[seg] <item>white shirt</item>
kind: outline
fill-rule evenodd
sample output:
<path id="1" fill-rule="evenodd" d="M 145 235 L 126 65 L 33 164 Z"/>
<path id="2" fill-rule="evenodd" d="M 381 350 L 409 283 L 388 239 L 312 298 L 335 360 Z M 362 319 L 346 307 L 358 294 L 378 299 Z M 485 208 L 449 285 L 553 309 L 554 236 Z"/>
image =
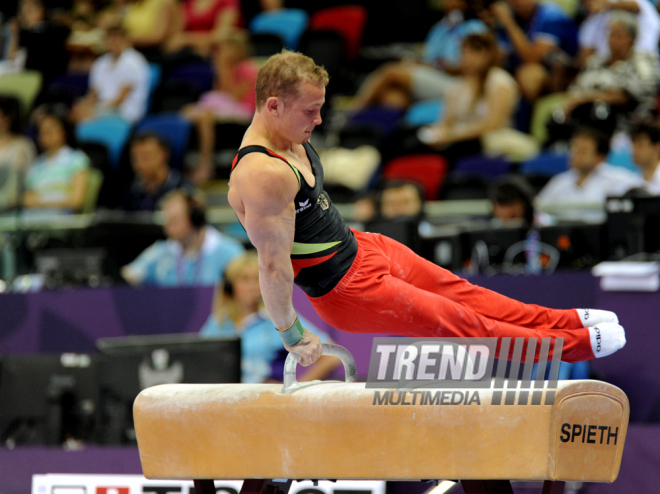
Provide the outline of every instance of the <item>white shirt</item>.
<path id="1" fill-rule="evenodd" d="M 119 58 L 115 61 L 112 55 L 108 53 L 98 58 L 93 64 L 90 71 L 90 85 L 96 92 L 101 106 L 110 103 L 118 97 L 124 87 L 130 86 L 131 90 L 118 109 L 121 116 L 132 123 L 139 120 L 146 114 L 149 91 L 149 65 L 144 56 L 132 48 L 127 48 L 121 54 Z"/>
<path id="2" fill-rule="evenodd" d="M 655 195 L 660 195 L 660 164 L 659 164 L 650 180 L 645 181 L 645 188 L 650 194 Z"/>
<path id="3" fill-rule="evenodd" d="M 640 176 L 626 169 L 602 162 L 589 174 L 581 185 L 576 184 L 579 178 L 578 172 L 572 169 L 554 176 L 538 194 L 537 200 L 544 202 L 588 203 L 604 202 L 608 196 L 615 196 L 622 195 L 631 188 L 643 186 L 643 181 Z"/>
<path id="4" fill-rule="evenodd" d="M 634 0 L 639 7 L 640 11 L 637 15 L 638 31 L 635 43 L 635 50 L 641 53 L 657 53 L 660 36 L 660 16 L 655 6 L 649 0 Z M 594 49 L 597 54 L 605 58 L 609 58 L 610 54 L 608 39 L 609 35 L 609 19 L 610 11 L 603 11 L 589 15 L 580 26 L 578 33 L 578 42 L 581 49 L 586 48 Z"/>

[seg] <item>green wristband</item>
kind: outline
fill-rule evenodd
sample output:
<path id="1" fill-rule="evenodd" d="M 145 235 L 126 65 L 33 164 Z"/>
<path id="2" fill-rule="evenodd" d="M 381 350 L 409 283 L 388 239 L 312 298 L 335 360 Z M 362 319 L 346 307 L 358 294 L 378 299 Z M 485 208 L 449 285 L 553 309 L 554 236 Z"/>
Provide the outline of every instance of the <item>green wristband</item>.
<path id="1" fill-rule="evenodd" d="M 304 330 L 298 316 L 297 316 L 292 326 L 286 330 L 282 331 L 278 330 L 278 332 L 284 343 L 289 346 L 292 346 L 296 344 L 303 338 Z"/>

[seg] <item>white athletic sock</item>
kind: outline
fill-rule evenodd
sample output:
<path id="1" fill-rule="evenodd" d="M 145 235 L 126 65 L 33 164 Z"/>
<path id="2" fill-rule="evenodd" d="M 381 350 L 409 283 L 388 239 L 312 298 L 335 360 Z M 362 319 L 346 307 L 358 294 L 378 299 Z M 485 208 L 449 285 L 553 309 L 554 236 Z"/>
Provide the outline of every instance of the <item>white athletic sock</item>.
<path id="1" fill-rule="evenodd" d="M 592 350 L 596 358 L 600 358 L 610 355 L 625 346 L 626 340 L 624 328 L 618 324 L 614 323 L 603 323 L 589 328 L 590 338 Z"/>
<path id="2" fill-rule="evenodd" d="M 609 311 L 594 309 L 575 309 L 580 317 L 583 327 L 591 327 L 603 323 L 613 323 L 618 324 L 619 322 L 617 315 L 613 312 Z"/>

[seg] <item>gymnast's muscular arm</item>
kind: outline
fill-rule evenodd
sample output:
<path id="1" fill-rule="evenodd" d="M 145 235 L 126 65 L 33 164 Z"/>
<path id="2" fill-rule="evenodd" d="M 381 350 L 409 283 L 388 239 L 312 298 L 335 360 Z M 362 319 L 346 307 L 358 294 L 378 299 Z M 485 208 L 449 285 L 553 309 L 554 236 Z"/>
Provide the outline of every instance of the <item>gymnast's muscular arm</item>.
<path id="1" fill-rule="evenodd" d="M 292 170 L 284 164 L 264 155 L 254 153 L 243 158 L 239 166 L 232 173 L 230 184 L 229 201 L 243 224 L 251 241 L 258 251 L 259 261 L 260 287 L 265 306 L 275 326 L 280 330 L 285 330 L 292 326 L 296 318 L 296 314 L 292 304 L 292 295 L 294 274 L 290 259 L 295 231 L 295 218 L 294 199 L 298 189 L 298 181 Z M 318 359 L 322 352 L 321 342 L 318 336 L 305 329 L 302 340 L 294 346 L 284 345 L 287 350 L 299 356 L 299 363 L 304 366 L 310 365 Z"/>

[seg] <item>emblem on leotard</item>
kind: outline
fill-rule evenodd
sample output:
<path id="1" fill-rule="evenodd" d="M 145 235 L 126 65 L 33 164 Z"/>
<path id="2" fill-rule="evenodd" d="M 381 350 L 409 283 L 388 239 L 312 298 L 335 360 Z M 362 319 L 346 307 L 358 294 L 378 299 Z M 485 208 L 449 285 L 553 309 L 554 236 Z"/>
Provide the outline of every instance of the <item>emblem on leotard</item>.
<path id="1" fill-rule="evenodd" d="M 317 201 L 317 203 L 322 209 L 323 210 L 327 210 L 329 207 L 329 202 L 326 196 L 322 193 L 321 193 Z"/>

